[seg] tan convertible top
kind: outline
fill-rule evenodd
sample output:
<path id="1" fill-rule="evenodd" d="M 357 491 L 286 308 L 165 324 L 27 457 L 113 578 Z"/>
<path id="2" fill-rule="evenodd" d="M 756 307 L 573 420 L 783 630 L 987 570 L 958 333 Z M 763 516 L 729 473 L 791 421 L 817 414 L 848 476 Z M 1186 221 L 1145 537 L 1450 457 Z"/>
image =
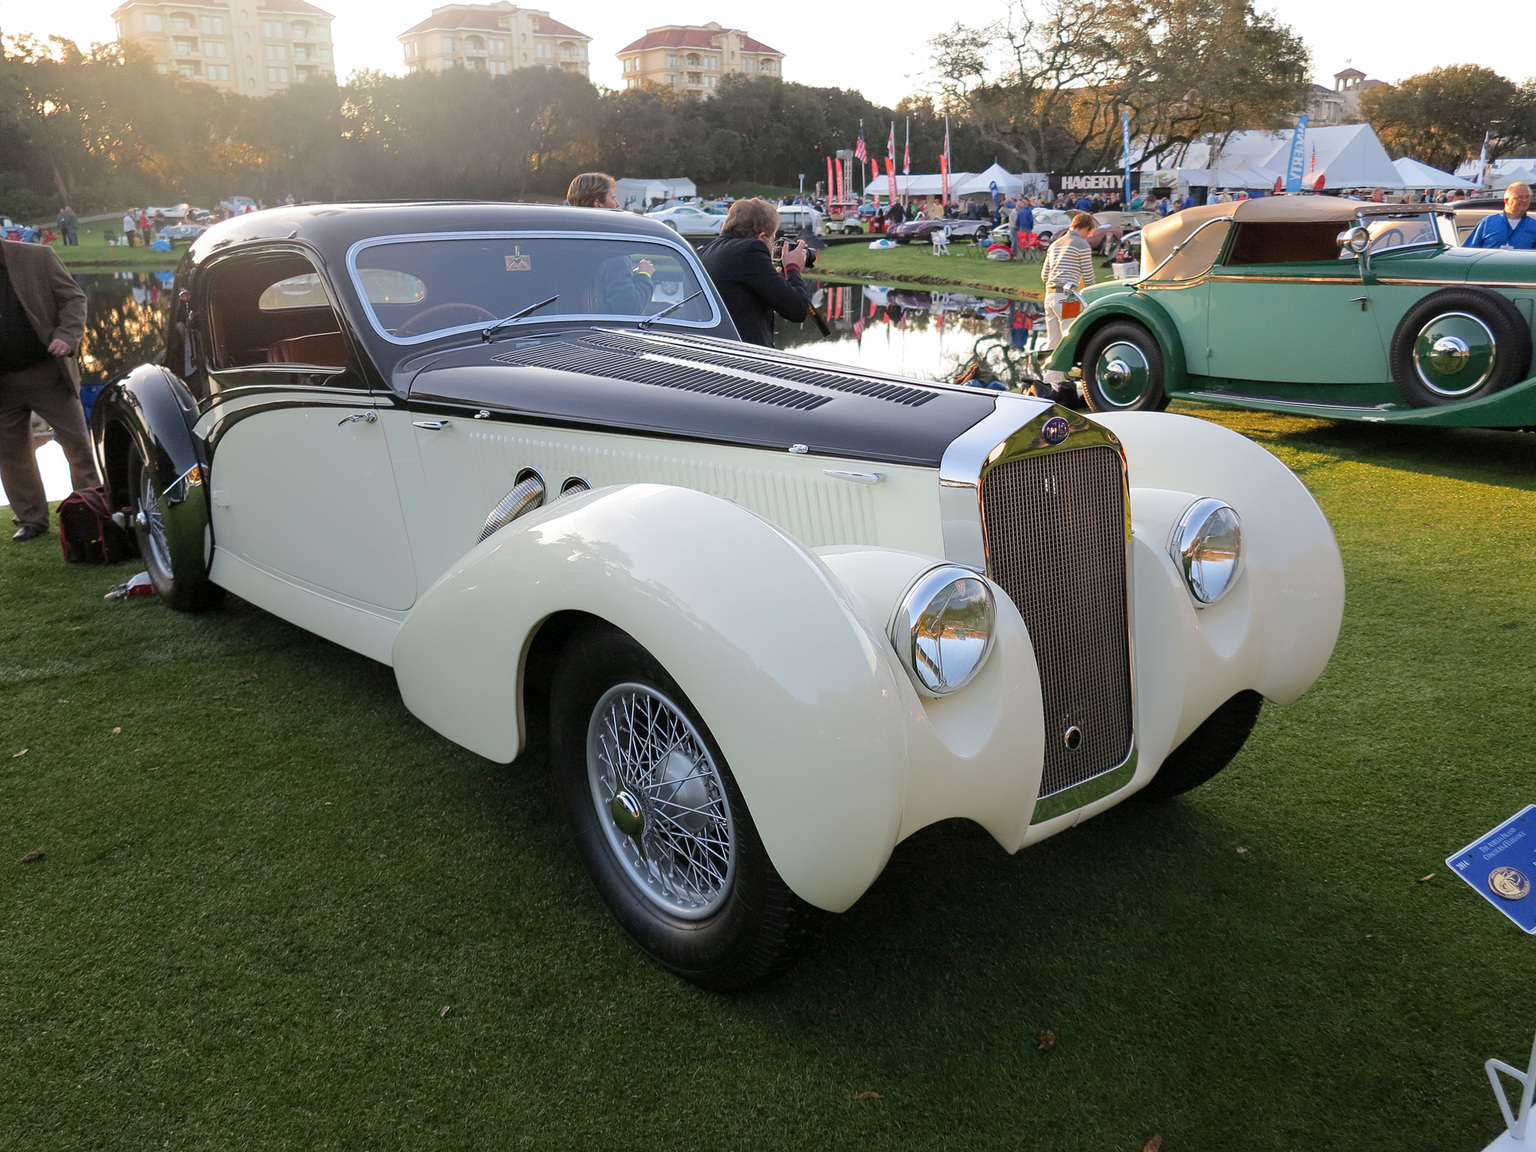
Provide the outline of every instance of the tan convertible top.
<path id="1" fill-rule="evenodd" d="M 1444 209 L 1434 205 L 1411 205 L 1364 202 L 1325 196 L 1283 195 L 1257 198 L 1230 203 L 1199 206 L 1184 210 L 1147 225 L 1142 232 L 1142 267 L 1147 270 L 1154 268 L 1178 245 L 1187 240 L 1204 222 L 1229 217 L 1238 222 L 1339 222 L 1341 227 L 1360 216 L 1420 214 Z M 1202 233 L 1200 247 L 1205 248 L 1207 237 L 1214 245 L 1209 258 L 1214 260 L 1228 226 L 1213 225 Z M 1181 255 L 1180 264 L 1188 257 Z"/>

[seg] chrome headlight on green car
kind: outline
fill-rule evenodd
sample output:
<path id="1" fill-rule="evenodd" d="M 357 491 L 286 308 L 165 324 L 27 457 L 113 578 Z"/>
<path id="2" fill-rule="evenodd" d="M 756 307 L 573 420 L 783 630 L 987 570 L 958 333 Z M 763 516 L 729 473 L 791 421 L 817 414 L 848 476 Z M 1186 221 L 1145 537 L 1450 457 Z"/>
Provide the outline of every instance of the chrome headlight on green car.
<path id="1" fill-rule="evenodd" d="M 993 594 L 985 580 L 969 569 L 946 565 L 925 571 L 904 594 L 890 625 L 890 640 L 912 673 L 916 687 L 926 696 L 941 697 L 959 690 L 976 676 L 991 650 L 995 631 L 996 608 Z"/>
<path id="2" fill-rule="evenodd" d="M 1212 498 L 1204 498 L 1190 505 L 1181 516 L 1172 534 L 1169 551 L 1198 607 L 1208 606 L 1220 600 L 1232 587 L 1241 571 L 1242 557 L 1241 523 L 1237 512 L 1225 502 Z"/>

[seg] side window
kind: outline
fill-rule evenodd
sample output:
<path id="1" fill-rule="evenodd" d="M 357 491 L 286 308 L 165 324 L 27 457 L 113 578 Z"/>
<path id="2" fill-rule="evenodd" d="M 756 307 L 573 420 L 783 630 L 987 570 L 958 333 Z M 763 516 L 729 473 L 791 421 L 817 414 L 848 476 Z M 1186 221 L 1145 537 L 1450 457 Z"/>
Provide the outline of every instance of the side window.
<path id="1" fill-rule="evenodd" d="M 1339 259 L 1340 251 L 1336 237 L 1346 225 L 1336 221 L 1317 221 L 1240 223 L 1223 265 L 1229 266 L 1332 262 Z"/>
<path id="2" fill-rule="evenodd" d="M 266 365 L 286 365 L 341 370 L 348 364 L 348 348 L 336 310 L 320 275 L 303 255 L 291 253 L 239 256 L 209 270 L 203 313 L 206 327 L 209 368 L 215 370 Z"/>

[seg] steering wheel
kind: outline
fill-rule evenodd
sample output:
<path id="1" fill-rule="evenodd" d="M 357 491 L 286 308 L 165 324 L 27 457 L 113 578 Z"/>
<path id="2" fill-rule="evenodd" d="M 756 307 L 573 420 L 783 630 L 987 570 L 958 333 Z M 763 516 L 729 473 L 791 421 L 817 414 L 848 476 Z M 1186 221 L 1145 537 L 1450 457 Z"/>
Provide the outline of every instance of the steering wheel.
<path id="1" fill-rule="evenodd" d="M 495 321 L 497 317 L 492 313 L 478 306 L 464 302 L 445 302 L 428 308 L 414 315 L 396 330 L 396 336 L 414 336 L 472 321 L 482 319 Z M 457 322 L 443 320 L 442 316 L 456 314 L 459 318 Z"/>

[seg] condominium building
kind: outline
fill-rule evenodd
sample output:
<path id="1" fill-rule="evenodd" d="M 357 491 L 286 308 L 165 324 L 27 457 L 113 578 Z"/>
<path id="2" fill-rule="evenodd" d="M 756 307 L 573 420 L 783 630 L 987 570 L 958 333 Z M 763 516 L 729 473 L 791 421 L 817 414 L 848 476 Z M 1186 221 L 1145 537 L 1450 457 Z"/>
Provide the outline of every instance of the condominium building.
<path id="1" fill-rule="evenodd" d="M 120 41 L 133 41 L 149 51 L 161 72 L 176 72 L 228 92 L 251 96 L 271 96 L 313 76 L 334 76 L 331 14 L 303 0 L 200 0 L 194 3 L 166 3 L 155 0 L 127 0 L 113 14 Z"/>
<path id="2" fill-rule="evenodd" d="M 647 83 L 657 84 L 702 98 L 712 97 L 722 75 L 736 74 L 781 76 L 784 54 L 748 36 L 744 31 L 725 28 L 714 22 L 701 26 L 668 26 L 655 28 L 617 53 L 627 88 L 636 88 Z"/>
<path id="3" fill-rule="evenodd" d="M 547 11 L 520 8 L 506 0 L 493 4 L 450 4 L 434 9 L 428 18 L 400 35 L 408 70 L 413 73 L 425 71 L 439 72 L 456 68 L 502 74 L 519 68 L 540 67 L 588 76 L 590 37 L 552 18 Z"/>

